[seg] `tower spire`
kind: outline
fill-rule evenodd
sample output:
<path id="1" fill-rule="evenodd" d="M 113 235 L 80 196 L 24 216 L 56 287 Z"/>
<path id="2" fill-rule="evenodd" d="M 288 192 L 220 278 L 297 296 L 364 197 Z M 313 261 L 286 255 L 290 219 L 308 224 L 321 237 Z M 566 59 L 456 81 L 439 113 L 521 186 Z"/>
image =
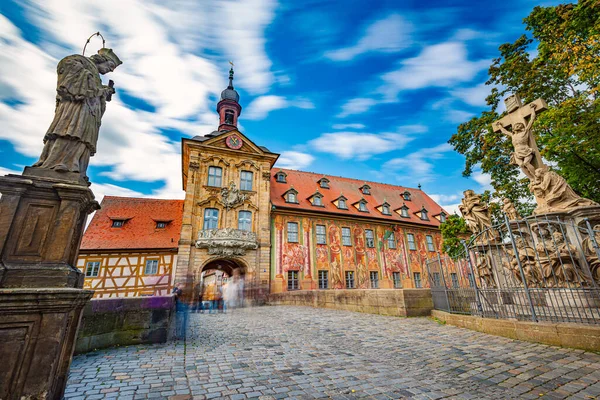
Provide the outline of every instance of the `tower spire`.
<path id="1" fill-rule="evenodd" d="M 233 62 L 230 61 L 229 79 L 229 83 L 227 88 L 221 92 L 220 102 L 217 105 L 217 111 L 219 114 L 220 122 L 218 130 L 221 131 L 228 131 L 237 129 L 237 121 L 242 109 L 239 103 L 239 93 L 234 89 L 233 82 L 234 77 Z"/>

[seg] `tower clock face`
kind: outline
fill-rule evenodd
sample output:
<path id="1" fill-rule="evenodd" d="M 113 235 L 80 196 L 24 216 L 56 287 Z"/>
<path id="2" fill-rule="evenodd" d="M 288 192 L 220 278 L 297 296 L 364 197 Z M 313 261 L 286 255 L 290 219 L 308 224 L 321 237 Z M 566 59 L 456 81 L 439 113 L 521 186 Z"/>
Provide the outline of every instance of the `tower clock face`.
<path id="1" fill-rule="evenodd" d="M 240 149 L 242 147 L 243 143 L 242 139 L 237 135 L 233 134 L 235 135 L 228 136 L 226 139 L 226 144 L 229 148 L 234 149 Z"/>

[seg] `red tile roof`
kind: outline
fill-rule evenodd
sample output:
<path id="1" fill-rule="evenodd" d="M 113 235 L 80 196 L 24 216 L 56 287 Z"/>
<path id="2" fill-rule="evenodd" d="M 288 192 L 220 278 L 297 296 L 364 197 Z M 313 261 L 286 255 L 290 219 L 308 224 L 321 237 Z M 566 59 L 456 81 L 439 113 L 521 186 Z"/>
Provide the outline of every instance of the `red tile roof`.
<path id="1" fill-rule="evenodd" d="M 434 217 L 442 212 L 449 214 L 445 211 L 422 190 L 354 179 L 293 170 L 272 168 L 271 173 L 271 203 L 278 208 L 294 209 L 313 212 L 324 212 L 357 217 L 375 218 L 388 221 L 403 222 L 438 227 L 441 223 Z M 284 194 L 292 188 L 298 192 L 297 199 L 299 204 L 286 203 Z M 322 202 L 325 207 L 315 206 L 308 199 L 318 191 L 323 195 Z M 348 210 L 338 209 L 333 201 L 338 199 L 342 194 L 346 199 Z M 362 199 L 367 200 L 367 212 L 361 212 L 354 206 Z M 391 215 L 384 215 L 377 209 L 385 202 L 389 203 Z M 409 219 L 402 216 L 395 211 L 399 209 L 405 204 L 408 208 Z M 429 220 L 422 220 L 415 213 L 420 212 L 423 206 L 428 212 Z M 286 183 L 276 182 L 276 174 L 281 171 L 286 174 Z M 329 189 L 321 188 L 318 182 L 323 176 L 329 180 Z M 366 184 L 370 187 L 370 194 L 363 194 L 359 188 Z M 404 201 L 401 196 L 406 191 L 410 192 L 411 201 Z"/>
<path id="2" fill-rule="evenodd" d="M 105 196 L 101 203 L 101 209 L 96 212 L 82 239 L 80 250 L 137 249 L 156 249 L 177 248 L 181 230 L 183 209 L 183 200 L 168 200 L 144 198 Z M 112 220 L 126 220 L 121 228 L 112 228 Z M 157 228 L 157 222 L 168 222 L 165 228 Z"/>

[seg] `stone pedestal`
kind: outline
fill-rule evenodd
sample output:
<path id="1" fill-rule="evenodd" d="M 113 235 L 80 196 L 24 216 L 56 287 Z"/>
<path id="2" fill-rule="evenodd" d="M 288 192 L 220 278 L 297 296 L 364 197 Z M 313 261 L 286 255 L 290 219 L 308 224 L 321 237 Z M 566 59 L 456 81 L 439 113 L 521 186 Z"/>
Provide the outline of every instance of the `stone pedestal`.
<path id="1" fill-rule="evenodd" d="M 284 280 L 283 275 L 279 274 L 271 281 L 270 293 L 279 293 L 283 292 L 284 284 Z"/>
<path id="2" fill-rule="evenodd" d="M 0 178 L 0 299 L 0 359 L 4 362 L 0 372 L 0 399 L 61 399 L 64 391 L 82 308 L 93 292 L 82 289 L 84 276 L 75 266 L 87 215 L 99 207 L 87 185 L 78 182 L 56 179 L 51 173 L 46 176 L 21 176 L 11 175 Z"/>
<path id="3" fill-rule="evenodd" d="M 387 277 L 384 277 L 379 283 L 379 287 L 382 289 L 392 289 L 393 287 L 393 281 Z"/>
<path id="4" fill-rule="evenodd" d="M 301 282 L 301 290 L 312 290 L 316 289 L 316 284 L 314 280 L 313 280 L 311 276 L 306 276 Z"/>

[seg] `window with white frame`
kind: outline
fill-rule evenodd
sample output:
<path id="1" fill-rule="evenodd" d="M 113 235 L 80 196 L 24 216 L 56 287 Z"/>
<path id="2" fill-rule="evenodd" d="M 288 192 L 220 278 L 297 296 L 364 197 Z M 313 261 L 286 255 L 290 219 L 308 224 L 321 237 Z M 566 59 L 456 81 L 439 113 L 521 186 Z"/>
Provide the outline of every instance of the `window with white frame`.
<path id="1" fill-rule="evenodd" d="M 247 231 L 251 231 L 252 221 L 252 213 L 249 211 L 243 210 L 238 212 L 238 229 L 240 230 Z"/>
<path id="2" fill-rule="evenodd" d="M 370 286 L 372 289 L 376 289 L 379 288 L 379 276 L 377 271 L 370 271 Z"/>
<path id="3" fill-rule="evenodd" d="M 347 246 L 351 246 L 351 233 L 350 228 L 344 227 L 342 227 L 342 245 Z"/>
<path id="4" fill-rule="evenodd" d="M 363 194 L 370 195 L 370 187 L 368 185 L 364 185 L 361 189 Z"/>
<path id="5" fill-rule="evenodd" d="M 146 261 L 144 273 L 146 275 L 153 275 L 158 273 L 158 268 L 159 260 L 157 259 L 147 259 Z"/>
<path id="6" fill-rule="evenodd" d="M 249 191 L 253 190 L 253 172 L 249 171 L 241 171 L 240 178 L 240 190 Z"/>
<path id="7" fill-rule="evenodd" d="M 326 179 L 324 178 L 319 181 L 319 184 L 322 189 L 323 188 L 329 189 L 329 181 Z"/>
<path id="8" fill-rule="evenodd" d="M 276 182 L 281 183 L 286 183 L 286 175 L 283 173 L 281 172 L 276 174 Z"/>
<path id="9" fill-rule="evenodd" d="M 218 209 L 212 208 L 206 208 L 204 214 L 203 230 L 217 229 L 218 227 L 218 216 L 219 212 Z"/>
<path id="10" fill-rule="evenodd" d="M 375 247 L 374 236 L 373 230 L 367 229 L 365 231 L 366 242 L 366 246 L 369 248 L 373 248 Z"/>
<path id="11" fill-rule="evenodd" d="M 313 199 L 313 205 L 316 206 L 323 206 L 322 199 L 322 197 L 320 196 L 314 196 Z"/>
<path id="12" fill-rule="evenodd" d="M 286 202 L 289 203 L 297 203 L 297 197 L 295 192 L 288 192 L 286 196 Z"/>
<path id="13" fill-rule="evenodd" d="M 414 280 L 415 288 L 422 288 L 421 275 L 419 272 L 416 272 L 412 275 L 414 275 Z"/>
<path id="14" fill-rule="evenodd" d="M 99 261 L 89 261 L 91 262 L 87 262 L 86 266 L 85 277 L 98 277 L 101 262 Z"/>
<path id="15" fill-rule="evenodd" d="M 345 279 L 346 287 L 347 289 L 351 289 L 355 288 L 355 282 L 354 275 L 354 271 L 346 271 L 345 274 Z"/>
<path id="16" fill-rule="evenodd" d="M 391 232 L 387 238 L 388 246 L 389 249 L 396 249 L 396 243 L 395 236 L 393 232 Z"/>
<path id="17" fill-rule="evenodd" d="M 407 218 L 409 217 L 408 208 L 409 207 L 402 207 L 401 210 L 401 216 Z"/>
<path id="18" fill-rule="evenodd" d="M 288 242 L 291 243 L 297 243 L 298 241 L 298 223 L 294 222 L 288 222 L 287 225 L 287 234 Z"/>
<path id="19" fill-rule="evenodd" d="M 408 246 L 409 250 L 416 250 L 416 247 L 414 234 L 408 233 L 407 236 Z"/>
<path id="20" fill-rule="evenodd" d="M 428 212 L 424 207 L 421 211 L 421 219 L 424 220 L 429 220 L 428 216 Z"/>
<path id="21" fill-rule="evenodd" d="M 446 214 L 442 212 L 440 215 L 440 222 L 442 223 L 446 222 Z"/>
<path id="22" fill-rule="evenodd" d="M 401 276 L 400 272 L 393 272 L 392 275 L 393 283 L 393 287 L 397 289 L 400 288 L 402 288 Z"/>
<path id="23" fill-rule="evenodd" d="M 287 285 L 288 290 L 298 290 L 299 288 L 299 284 L 298 271 L 288 271 L 288 283 L 287 281 L 288 287 Z"/>
<path id="24" fill-rule="evenodd" d="M 340 198 L 338 201 L 338 208 L 341 209 L 347 209 L 346 200 L 344 198 Z"/>
<path id="25" fill-rule="evenodd" d="M 359 211 L 365 212 L 369 211 L 367 209 L 366 202 L 362 201 L 359 204 Z"/>
<path id="26" fill-rule="evenodd" d="M 318 288 L 321 289 L 327 289 L 329 288 L 328 279 L 328 271 L 326 270 L 319 270 L 318 273 Z"/>
<path id="27" fill-rule="evenodd" d="M 390 215 L 390 209 L 389 205 L 385 204 L 382 207 L 382 214 L 389 215 Z"/>
<path id="28" fill-rule="evenodd" d="M 426 235 L 426 239 L 427 247 L 428 251 L 432 252 L 435 251 L 434 243 L 433 240 L 432 236 L 428 235 Z"/>
<path id="29" fill-rule="evenodd" d="M 208 172 L 208 186 L 217 187 L 221 187 L 222 185 L 222 168 L 213 166 L 210 166 Z"/>
<path id="30" fill-rule="evenodd" d="M 325 225 L 316 225 L 316 243 L 319 244 L 326 244 L 326 229 Z"/>

